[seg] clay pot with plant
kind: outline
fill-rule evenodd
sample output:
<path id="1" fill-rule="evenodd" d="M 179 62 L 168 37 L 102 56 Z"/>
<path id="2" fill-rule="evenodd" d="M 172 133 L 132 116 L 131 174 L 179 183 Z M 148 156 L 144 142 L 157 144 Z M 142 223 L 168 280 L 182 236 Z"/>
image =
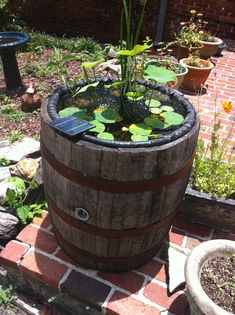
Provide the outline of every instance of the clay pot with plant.
<path id="1" fill-rule="evenodd" d="M 178 60 L 185 58 L 186 58 L 191 54 L 199 52 L 200 50 L 203 46 L 201 42 L 200 43 L 201 37 L 202 19 L 201 21 L 202 14 L 197 12 L 196 10 L 190 10 L 191 15 L 189 20 L 185 22 L 181 22 L 180 25 L 180 30 L 178 34 L 176 36 L 176 40 L 175 40 L 178 45 Z"/>
<path id="2" fill-rule="evenodd" d="M 235 310 L 234 298 L 235 290 L 234 270 L 235 270 L 235 241 L 218 239 L 205 242 L 194 248 L 186 260 L 185 269 L 185 277 L 187 285 L 187 294 L 190 307 L 191 315 L 230 315 L 234 314 Z"/>
<path id="3" fill-rule="evenodd" d="M 188 58 L 184 58 L 180 60 L 180 63 L 188 69 L 188 73 L 186 74 L 182 83 L 182 88 L 188 91 L 196 93 L 201 92 L 208 77 L 211 71 L 214 67 L 214 65 L 208 60 L 200 59 L 199 54 L 190 54 Z"/>
<path id="4" fill-rule="evenodd" d="M 99 78 L 96 72 L 96 66 L 103 61 L 86 62 L 82 65 L 84 77 L 72 85 L 64 79 L 66 86 L 55 91 L 43 102 L 42 111 L 41 146 L 45 191 L 56 237 L 60 245 L 68 255 L 91 268 L 117 272 L 128 270 L 144 264 L 156 254 L 169 230 L 173 219 L 177 213 L 187 185 L 192 164 L 199 131 L 199 119 L 192 104 L 178 92 L 169 88 L 165 83 L 176 80 L 175 73 L 162 67 L 151 66 L 143 67 L 145 60 L 140 57 L 147 52 L 150 46 L 148 41 L 140 45 L 138 39 L 146 2 L 144 1 L 138 24 L 135 28 L 136 32 L 132 32 L 131 9 L 134 1 L 123 1 L 123 9 L 121 21 L 121 46 L 118 52 L 121 73 L 120 78 L 113 79 L 105 77 Z M 66 131 L 75 131 L 73 124 L 78 122 L 81 127 L 87 126 L 87 130 L 68 137 Z M 65 126 L 63 132 L 58 132 L 55 127 Z M 68 60 L 65 55 L 61 62 Z M 62 66 L 62 78 L 64 78 L 64 70 Z"/>
<path id="5" fill-rule="evenodd" d="M 200 50 L 200 57 L 204 59 L 207 59 L 213 56 L 217 53 L 219 47 L 223 42 L 220 38 L 213 36 L 208 32 L 204 31 L 203 32 L 201 35 L 201 38 L 200 43 L 201 43 L 203 47 Z"/>

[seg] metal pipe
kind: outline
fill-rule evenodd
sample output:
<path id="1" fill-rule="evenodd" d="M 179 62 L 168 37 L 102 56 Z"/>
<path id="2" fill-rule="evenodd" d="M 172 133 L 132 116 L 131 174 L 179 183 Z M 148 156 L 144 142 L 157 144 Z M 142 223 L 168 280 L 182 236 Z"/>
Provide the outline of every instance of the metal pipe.
<path id="1" fill-rule="evenodd" d="M 165 22 L 166 16 L 169 0 L 161 0 L 160 7 L 159 15 L 158 20 L 156 32 L 156 36 L 154 41 L 153 44 L 155 46 L 156 46 L 162 41 L 164 32 Z"/>

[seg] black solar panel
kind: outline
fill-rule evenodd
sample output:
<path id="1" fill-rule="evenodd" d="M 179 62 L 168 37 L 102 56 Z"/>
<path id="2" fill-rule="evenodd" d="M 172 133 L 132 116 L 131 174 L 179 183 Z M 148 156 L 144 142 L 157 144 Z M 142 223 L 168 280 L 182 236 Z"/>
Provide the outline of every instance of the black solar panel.
<path id="1" fill-rule="evenodd" d="M 94 127 L 96 127 L 86 121 L 76 117 L 72 116 L 68 116 L 66 117 L 60 118 L 52 121 L 48 123 L 51 126 L 60 132 L 68 136 L 73 137 L 83 133 L 88 130 Z"/>

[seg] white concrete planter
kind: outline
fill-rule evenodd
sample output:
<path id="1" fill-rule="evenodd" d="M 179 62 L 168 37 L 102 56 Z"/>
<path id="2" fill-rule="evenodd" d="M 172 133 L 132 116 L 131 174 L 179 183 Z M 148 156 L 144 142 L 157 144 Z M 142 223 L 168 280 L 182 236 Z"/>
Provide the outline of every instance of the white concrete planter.
<path id="1" fill-rule="evenodd" d="M 186 261 L 185 268 L 185 277 L 187 285 L 187 291 L 188 299 L 190 306 L 191 315 L 232 315 L 233 313 L 226 311 L 213 302 L 208 296 L 203 289 L 200 282 L 200 276 L 201 270 L 203 266 L 209 259 L 220 256 L 229 256 L 235 253 L 235 242 L 228 240 L 212 240 L 203 243 L 193 249 Z"/>
<path id="2" fill-rule="evenodd" d="M 213 42 L 201 41 L 200 41 L 203 46 L 200 50 L 200 54 L 201 58 L 202 58 L 206 59 L 212 57 L 210 56 L 214 56 L 217 53 L 219 45 L 221 45 L 223 43 L 221 39 L 215 37 Z"/>

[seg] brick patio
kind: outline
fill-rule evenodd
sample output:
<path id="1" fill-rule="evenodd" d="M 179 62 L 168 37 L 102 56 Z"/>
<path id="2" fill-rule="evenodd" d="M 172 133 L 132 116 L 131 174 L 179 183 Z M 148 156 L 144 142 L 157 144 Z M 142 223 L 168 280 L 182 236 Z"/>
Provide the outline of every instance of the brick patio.
<path id="1" fill-rule="evenodd" d="M 97 310 L 110 315 L 118 314 L 125 315 L 131 312 L 136 315 L 159 315 L 161 311 L 168 310 L 168 314 L 183 315 L 189 315 L 189 311 L 186 296 L 183 288 L 171 295 L 167 292 L 168 274 L 168 267 L 166 251 L 159 256 L 154 257 L 149 263 L 135 270 L 129 272 L 117 274 L 96 271 L 88 269 L 72 261 L 61 249 L 56 242 L 48 213 L 45 211 L 42 217 L 35 218 L 32 223 L 25 227 L 16 238 L 8 243 L 1 253 L 0 260 L 4 267 L 14 269 L 20 276 L 26 280 L 33 279 L 50 287 L 66 294 L 84 305 L 88 306 L 92 315 L 94 310 Z M 169 245 L 186 255 L 196 246 L 200 243 L 207 240 L 218 238 L 230 239 L 235 241 L 235 235 L 227 230 L 222 231 L 211 227 L 194 223 L 190 223 L 181 217 L 177 217 L 168 237 Z"/>

